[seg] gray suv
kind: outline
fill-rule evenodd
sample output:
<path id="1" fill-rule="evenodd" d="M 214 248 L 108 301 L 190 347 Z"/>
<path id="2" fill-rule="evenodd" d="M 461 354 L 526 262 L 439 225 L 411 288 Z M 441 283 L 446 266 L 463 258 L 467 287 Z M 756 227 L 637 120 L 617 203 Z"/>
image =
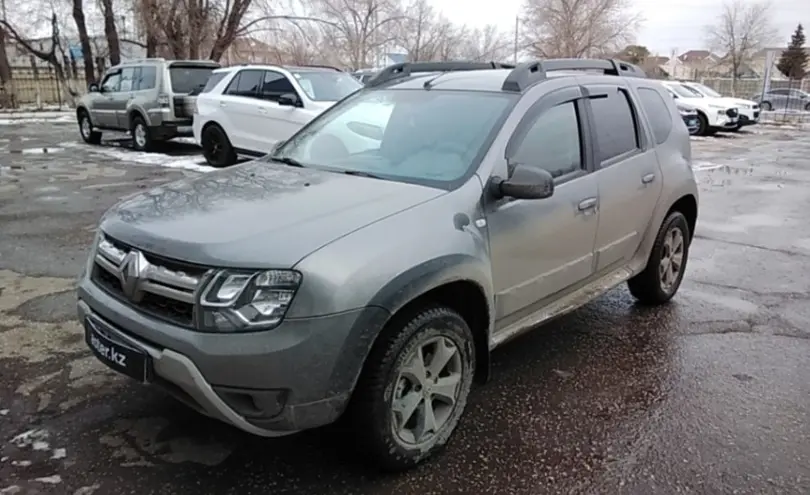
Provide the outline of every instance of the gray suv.
<path id="1" fill-rule="evenodd" d="M 444 446 L 457 426 L 474 382 L 489 378 L 491 351 L 513 337 L 580 306 L 624 282 L 642 304 L 662 304 L 673 298 L 683 278 L 698 213 L 698 193 L 692 169 L 689 134 L 671 97 L 633 65 L 610 60 L 548 60 L 517 65 L 469 63 L 414 63 L 389 66 L 362 88 L 319 116 L 264 158 L 163 186 L 122 202 L 105 214 L 78 288 L 78 313 L 93 353 L 108 366 L 140 382 L 156 384 L 198 411 L 254 434 L 271 437 L 325 425 L 343 416 L 353 426 L 360 451 L 386 470 L 401 470 L 414 466 Z"/>
<path id="2" fill-rule="evenodd" d="M 170 61 L 160 58 L 131 60 L 108 69 L 99 84 L 90 84 L 88 93 L 80 99 L 76 111 L 81 135 L 84 141 L 91 144 L 100 144 L 103 131 L 130 131 L 133 148 L 140 151 L 149 151 L 156 142 L 193 134 L 192 127 L 196 95 L 205 85 L 212 71 L 221 65 L 211 61 Z"/>

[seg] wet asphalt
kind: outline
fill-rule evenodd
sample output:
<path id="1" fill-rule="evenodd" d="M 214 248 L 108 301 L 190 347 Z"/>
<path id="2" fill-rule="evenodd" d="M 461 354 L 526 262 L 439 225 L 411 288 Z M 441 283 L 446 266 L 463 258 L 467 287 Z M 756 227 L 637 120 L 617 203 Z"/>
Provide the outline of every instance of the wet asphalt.
<path id="1" fill-rule="evenodd" d="M 197 171 L 201 158 L 189 144 L 176 143 L 149 157 L 109 144 L 99 148 L 80 144 L 74 124 L 34 123 L 0 127 L 0 494 L 343 494 L 488 494 L 810 493 L 810 276 L 810 131 L 760 126 L 749 133 L 693 140 L 693 154 L 701 191 L 701 212 L 684 285 L 670 306 L 650 309 L 636 306 L 623 286 L 573 313 L 495 351 L 492 382 L 474 390 L 458 432 L 442 456 L 406 475 L 381 475 L 364 466 L 352 449 L 352 434 L 334 426 L 279 439 L 259 439 L 197 414 L 155 389 L 139 385 L 104 368 L 86 349 L 75 316 L 74 283 L 102 212 L 124 196 Z M 186 168 L 181 170 L 153 165 L 162 161 Z"/>

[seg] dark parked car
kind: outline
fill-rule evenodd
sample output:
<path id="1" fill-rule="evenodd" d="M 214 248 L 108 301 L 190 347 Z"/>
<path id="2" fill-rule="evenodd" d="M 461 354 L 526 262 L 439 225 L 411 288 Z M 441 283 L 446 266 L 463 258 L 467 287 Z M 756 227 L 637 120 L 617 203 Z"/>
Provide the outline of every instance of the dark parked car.
<path id="1" fill-rule="evenodd" d="M 785 109 L 810 111 L 810 93 L 797 89 L 772 89 L 763 95 L 755 95 L 752 100 L 760 102 L 762 110 L 767 111 L 775 109 Z"/>

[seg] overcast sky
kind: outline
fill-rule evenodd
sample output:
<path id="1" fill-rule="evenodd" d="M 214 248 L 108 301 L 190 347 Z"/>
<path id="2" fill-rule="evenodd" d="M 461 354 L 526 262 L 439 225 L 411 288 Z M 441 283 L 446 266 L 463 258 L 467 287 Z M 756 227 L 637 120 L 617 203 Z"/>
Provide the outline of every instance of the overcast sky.
<path id="1" fill-rule="evenodd" d="M 639 44 L 645 45 L 654 53 L 669 56 L 671 50 L 676 49 L 681 53 L 690 49 L 702 49 L 705 44 L 705 25 L 714 23 L 721 10 L 722 0 L 631 0 L 646 20 L 642 29 L 637 36 Z M 455 22 L 478 26 L 495 23 L 503 30 L 514 33 L 515 20 L 523 0 L 500 0 L 496 2 L 479 0 L 430 0 L 434 5 L 443 11 L 448 18 Z M 807 31 L 810 30 L 810 0 L 772 0 L 772 22 L 784 40 L 775 46 L 780 46 L 786 44 L 797 23 L 802 21 Z"/>

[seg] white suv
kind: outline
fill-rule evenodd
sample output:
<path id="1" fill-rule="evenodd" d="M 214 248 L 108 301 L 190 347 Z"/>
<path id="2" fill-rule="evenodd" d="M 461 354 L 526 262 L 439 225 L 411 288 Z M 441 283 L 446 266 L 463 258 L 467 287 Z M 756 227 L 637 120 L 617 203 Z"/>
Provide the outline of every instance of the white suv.
<path id="1" fill-rule="evenodd" d="M 244 65 L 215 70 L 197 99 L 193 124 L 194 140 L 202 147 L 206 160 L 210 165 L 221 167 L 235 163 L 239 154 L 258 156 L 269 153 L 276 144 L 287 139 L 316 116 L 346 96 L 364 86 L 349 74 L 334 68 L 319 66 L 291 67 L 256 65 Z"/>
<path id="2" fill-rule="evenodd" d="M 759 123 L 760 113 L 760 105 L 755 101 L 731 97 L 725 97 L 716 91 L 709 87 L 700 83 L 684 81 L 682 84 L 688 88 L 694 90 L 704 97 L 713 98 L 719 98 L 738 108 L 739 114 L 739 120 L 736 131 L 743 127 L 753 125 Z"/>
<path id="3" fill-rule="evenodd" d="M 722 130 L 735 130 L 739 122 L 739 110 L 735 105 L 731 104 L 723 98 L 704 97 L 696 91 L 677 81 L 662 81 L 663 85 L 675 99 L 686 103 L 698 112 L 698 129 L 695 135 L 710 135 Z"/>

